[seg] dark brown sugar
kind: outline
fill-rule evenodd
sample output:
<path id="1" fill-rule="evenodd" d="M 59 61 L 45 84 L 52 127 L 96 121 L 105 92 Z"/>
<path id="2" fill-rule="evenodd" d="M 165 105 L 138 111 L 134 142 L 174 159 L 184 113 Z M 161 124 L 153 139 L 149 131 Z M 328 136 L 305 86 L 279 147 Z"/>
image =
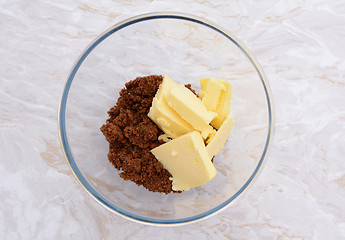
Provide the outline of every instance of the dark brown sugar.
<path id="1" fill-rule="evenodd" d="M 163 79 L 161 75 L 150 75 L 152 76 L 140 77 L 125 84 L 125 88 L 120 91 L 120 95 L 115 106 L 108 111 L 109 117 L 106 122 L 100 129 L 109 143 L 109 149 L 108 158 L 115 168 L 121 171 L 120 176 L 125 180 L 130 180 L 134 182 L 138 185 L 142 185 L 150 191 L 168 193 L 172 191 L 172 181 L 168 179 L 172 176 L 152 154 L 150 150 L 162 144 L 163 142 L 158 141 L 158 136 L 164 133 L 147 116 L 154 97 Z"/>

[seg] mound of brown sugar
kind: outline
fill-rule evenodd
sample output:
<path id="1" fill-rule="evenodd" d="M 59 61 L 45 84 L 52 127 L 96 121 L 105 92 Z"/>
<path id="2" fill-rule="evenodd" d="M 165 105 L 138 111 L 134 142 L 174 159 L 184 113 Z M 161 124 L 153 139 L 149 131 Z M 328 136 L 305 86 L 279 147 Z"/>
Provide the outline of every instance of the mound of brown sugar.
<path id="1" fill-rule="evenodd" d="M 119 175 L 125 180 L 130 180 L 154 192 L 162 192 L 167 194 L 172 191 L 172 182 L 168 179 L 172 176 L 152 154 L 150 150 L 162 144 L 163 142 L 158 141 L 158 136 L 164 133 L 147 117 L 152 101 L 162 81 L 162 76 L 155 75 L 144 77 L 139 77 L 125 84 L 125 88 L 120 91 L 120 95 L 115 106 L 108 111 L 109 117 L 101 129 L 106 139 L 109 143 L 109 149 L 108 158 L 115 168 L 122 171 Z"/>

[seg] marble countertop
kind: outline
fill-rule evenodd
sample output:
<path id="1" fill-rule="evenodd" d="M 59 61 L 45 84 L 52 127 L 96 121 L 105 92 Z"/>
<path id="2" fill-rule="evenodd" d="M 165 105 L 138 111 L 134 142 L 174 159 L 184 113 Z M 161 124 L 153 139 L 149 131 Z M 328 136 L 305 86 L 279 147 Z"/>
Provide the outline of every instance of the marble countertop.
<path id="1" fill-rule="evenodd" d="M 345 2 L 341 0 L 327 1 L 206 1 L 116 1 L 18 0 L 19 1 L 0 1 L 0 138 L 2 143 L 0 147 L 0 239 L 201 239 L 345 239 L 345 28 Z M 113 213 L 98 204 L 77 182 L 67 164 L 60 147 L 57 126 L 57 112 L 60 96 L 72 65 L 81 52 L 97 35 L 117 22 L 132 16 L 153 11 L 174 11 L 190 13 L 208 19 L 233 32 L 251 50 L 263 67 L 271 86 L 276 110 L 276 132 L 267 163 L 259 178 L 242 198 L 217 215 L 197 223 L 179 227 L 154 227 L 132 222 Z"/>

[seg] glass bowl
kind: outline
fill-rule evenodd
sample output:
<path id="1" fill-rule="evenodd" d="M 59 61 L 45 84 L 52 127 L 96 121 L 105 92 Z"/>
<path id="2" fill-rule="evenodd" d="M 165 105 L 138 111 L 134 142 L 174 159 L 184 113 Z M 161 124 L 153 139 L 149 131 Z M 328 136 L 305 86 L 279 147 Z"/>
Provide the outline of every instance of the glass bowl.
<path id="1" fill-rule="evenodd" d="M 210 216 L 225 208 L 242 194 L 254 180 L 262 169 L 272 137 L 274 122 L 271 96 L 269 86 L 261 67 L 241 42 L 231 34 L 215 24 L 194 16 L 178 13 L 151 13 L 143 15 L 136 16 L 118 23 L 102 34 L 90 44 L 75 63 L 68 78 L 62 95 L 59 114 L 59 129 L 61 144 L 67 160 L 75 176 L 83 187 L 103 206 L 120 215 L 141 223 L 167 225 L 190 223 Z M 232 100 L 231 111 L 235 124 L 229 139 L 221 153 L 215 157 L 214 162 L 217 172 L 216 177 L 205 185 L 184 192 L 180 194 L 174 193 L 167 194 L 150 192 L 143 187 L 119 177 L 118 172 L 107 159 L 108 143 L 99 129 L 108 117 L 107 112 L 116 103 L 119 91 L 123 88 L 125 83 L 139 76 L 168 74 L 174 81 L 186 84 L 190 83 L 195 90 L 200 91 L 199 78 L 210 77 L 222 78 L 232 84 Z"/>

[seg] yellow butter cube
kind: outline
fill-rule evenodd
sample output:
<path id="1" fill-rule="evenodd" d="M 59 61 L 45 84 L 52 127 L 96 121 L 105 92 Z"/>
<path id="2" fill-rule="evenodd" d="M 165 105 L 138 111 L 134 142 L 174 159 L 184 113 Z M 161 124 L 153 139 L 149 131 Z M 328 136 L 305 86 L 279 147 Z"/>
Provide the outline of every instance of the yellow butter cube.
<path id="1" fill-rule="evenodd" d="M 216 112 L 208 111 L 199 98 L 188 89 L 182 84 L 178 84 L 177 86 L 172 87 L 169 93 L 167 94 L 166 99 L 169 106 L 173 109 L 186 121 L 196 130 L 201 132 L 205 131 L 210 132 L 212 128 L 209 124 L 213 118 L 217 116 Z"/>
<path id="2" fill-rule="evenodd" d="M 152 154 L 160 161 L 165 169 L 167 169 L 172 176 L 172 189 L 176 191 L 185 190 L 202 185 L 213 179 L 216 174 L 216 169 L 215 169 L 207 151 L 201 134 L 197 131 L 193 131 L 161 145 L 151 150 Z"/>
<path id="3" fill-rule="evenodd" d="M 166 137 L 176 138 L 182 135 L 194 130 L 192 126 L 187 122 L 175 111 L 167 104 L 166 97 L 167 93 L 169 93 L 170 89 L 177 85 L 175 82 L 166 75 L 165 74 L 163 80 L 154 98 L 148 116 L 152 121 L 156 123 L 161 130 L 168 136 Z"/>
<path id="4" fill-rule="evenodd" d="M 228 138 L 234 125 L 234 121 L 231 115 L 232 114 L 229 114 L 214 136 L 209 142 L 206 147 L 208 153 L 210 158 L 220 153 L 224 146 Z"/>
<path id="5" fill-rule="evenodd" d="M 202 89 L 199 93 L 199 97 L 202 98 L 202 101 L 208 110 L 215 111 L 218 115 L 211 121 L 211 125 L 217 129 L 219 129 L 222 124 L 227 116 L 230 112 L 231 94 L 231 87 L 230 83 L 225 81 L 221 79 L 213 78 L 200 78 L 201 89 Z"/>

